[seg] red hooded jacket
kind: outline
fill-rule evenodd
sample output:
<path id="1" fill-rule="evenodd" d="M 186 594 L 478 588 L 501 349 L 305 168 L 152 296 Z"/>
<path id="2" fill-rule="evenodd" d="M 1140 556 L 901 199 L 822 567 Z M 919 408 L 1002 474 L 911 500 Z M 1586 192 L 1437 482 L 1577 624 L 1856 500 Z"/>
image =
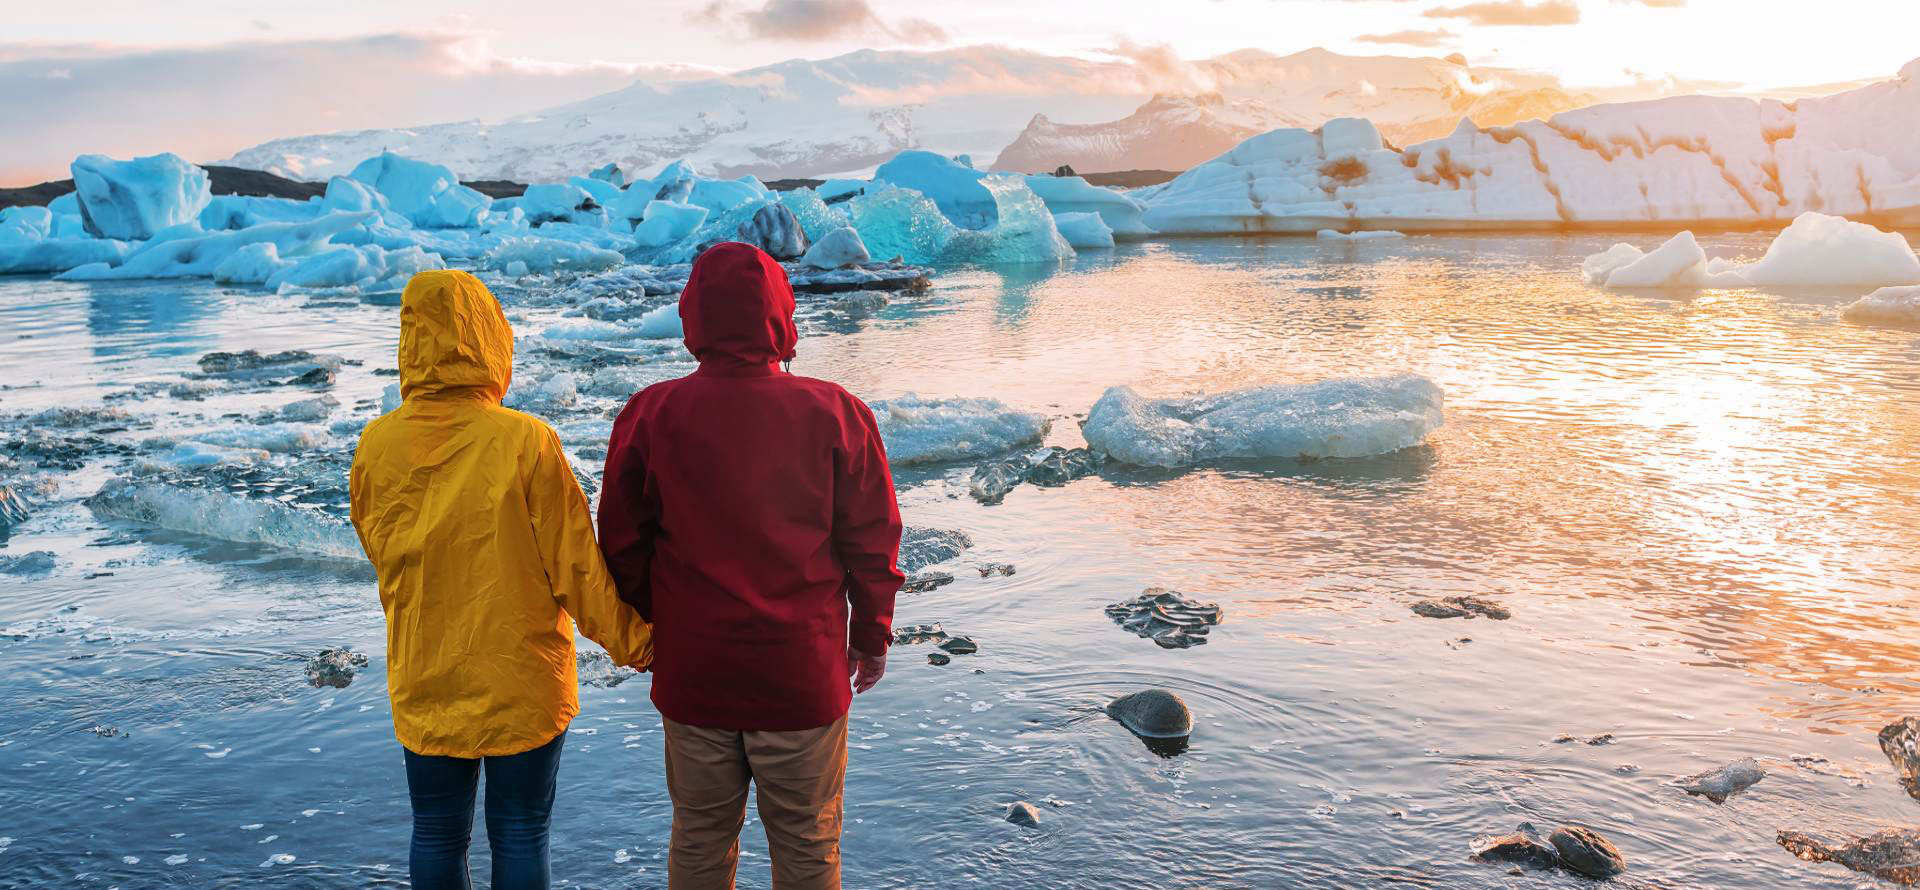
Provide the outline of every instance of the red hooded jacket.
<path id="1" fill-rule="evenodd" d="M 871 409 L 835 383 L 790 375 L 780 365 L 795 355 L 794 297 L 785 273 L 771 257 L 750 245 L 726 242 L 701 254 L 678 304 L 687 348 L 701 363 L 693 375 L 649 386 L 630 399 L 612 428 L 598 517 L 600 541 L 621 596 L 655 624 L 652 699 L 663 716 L 687 725 L 740 730 L 801 730 L 832 724 L 848 711 L 851 696 L 847 667 L 848 644 L 869 656 L 886 652 L 895 595 L 905 579 L 896 566 L 902 527 L 883 445 Z"/>

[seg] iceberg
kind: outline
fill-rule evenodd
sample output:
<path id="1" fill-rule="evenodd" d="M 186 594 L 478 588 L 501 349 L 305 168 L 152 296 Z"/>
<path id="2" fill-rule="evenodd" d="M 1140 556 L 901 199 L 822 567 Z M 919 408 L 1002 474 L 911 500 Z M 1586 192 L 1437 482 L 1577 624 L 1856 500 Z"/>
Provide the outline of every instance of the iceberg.
<path id="1" fill-rule="evenodd" d="M 740 225 L 737 230 L 739 241 L 759 248 L 780 262 L 795 260 L 805 254 L 810 245 L 806 235 L 794 213 L 782 203 L 774 202 L 759 206 L 749 221 Z"/>
<path id="2" fill-rule="evenodd" d="M 856 228 L 844 226 L 825 233 L 814 242 L 801 258 L 801 264 L 819 269 L 837 269 L 845 266 L 866 264 L 872 259 Z"/>
<path id="3" fill-rule="evenodd" d="M 1443 423 L 1443 395 L 1438 385 L 1424 377 L 1410 374 L 1393 377 L 1331 380 L 1305 384 L 1272 385 L 1213 395 L 1158 399 L 1143 398 L 1127 386 L 1111 387 L 1092 408 L 1083 429 L 1088 445 L 1120 462 L 1142 466 L 1181 467 L 1227 459 L 1266 458 L 1345 458 L 1382 454 L 1418 445 Z"/>
<path id="4" fill-rule="evenodd" d="M 372 245 L 347 246 L 341 245 L 304 257 L 278 270 L 263 283 L 270 290 L 281 291 L 286 288 L 355 288 L 399 291 L 406 281 L 421 271 L 447 268 L 444 260 L 437 254 L 428 253 L 415 245 L 391 251 Z"/>
<path id="5" fill-rule="evenodd" d="M 623 194 L 621 183 L 610 181 L 597 176 L 604 168 L 594 171 L 587 176 L 572 176 L 567 179 L 567 184 L 587 192 L 595 204 L 602 208 L 608 207 Z M 616 167 L 614 172 L 615 178 L 619 175 Z"/>
<path id="6" fill-rule="evenodd" d="M 960 231 L 939 209 L 932 200 L 914 190 L 889 185 L 876 187 L 850 200 L 847 205 L 850 221 L 871 253 L 880 256 L 898 256 L 908 263 L 919 265 L 939 262 Z"/>
<path id="7" fill-rule="evenodd" d="M 46 207 L 32 206 L 10 206 L 0 209 L 0 248 L 12 244 L 23 244 L 43 240 L 51 236 L 56 215 Z"/>
<path id="8" fill-rule="evenodd" d="M 353 529 L 346 519 L 318 510 L 291 506 L 275 500 L 237 496 L 222 490 L 172 483 L 158 479 L 121 477 L 109 481 L 85 503 L 97 514 L 224 540 L 265 545 L 326 557 L 359 562 L 365 557 Z"/>
<path id="9" fill-rule="evenodd" d="M 55 277 L 61 280 L 131 279 L 154 278 L 209 277 L 226 261 L 249 244 L 273 243 L 278 256 L 284 259 L 310 254 L 329 246 L 334 235 L 365 224 L 375 218 L 374 212 L 344 213 L 329 214 L 303 223 L 267 223 L 236 231 L 207 234 L 196 237 L 151 241 L 130 252 L 121 264 L 110 268 L 94 265 L 78 267 Z"/>
<path id="10" fill-rule="evenodd" d="M 117 161 L 102 155 L 81 155 L 72 162 L 71 169 L 80 213 L 88 232 L 98 237 L 125 240 L 147 240 L 163 229 L 195 221 L 212 199 L 207 171 L 169 152 L 125 161 Z"/>
<path id="11" fill-rule="evenodd" d="M 409 159 L 390 152 L 362 161 L 348 174 L 350 178 L 370 186 L 384 196 L 393 210 L 409 219 L 414 225 L 427 228 L 470 228 L 478 225 L 482 214 L 489 209 L 492 200 L 485 195 L 461 184 L 449 168 L 443 165 Z"/>
<path id="12" fill-rule="evenodd" d="M 660 248 L 677 242 L 697 231 L 708 216 L 707 208 L 661 200 L 651 200 L 646 205 L 639 222 L 634 231 L 634 243 L 643 248 Z"/>
<path id="13" fill-rule="evenodd" d="M 905 150 L 875 169 L 874 181 L 917 191 L 932 200 L 944 216 L 961 228 L 986 229 L 998 220 L 998 208 L 995 196 L 980 182 L 986 174 L 956 160 L 923 150 Z"/>
<path id="14" fill-rule="evenodd" d="M 1142 220 L 1148 205 L 1140 200 L 1113 190 L 1092 185 L 1080 176 L 1028 175 L 1025 182 L 1057 218 L 1062 214 L 1096 212 L 1117 238 L 1139 238 L 1153 235 L 1153 230 Z"/>
<path id="15" fill-rule="evenodd" d="M 212 277 L 216 283 L 261 285 L 283 269 L 293 265 L 290 261 L 281 260 L 274 242 L 258 242 L 243 246 L 213 268 Z"/>
<path id="16" fill-rule="evenodd" d="M 83 237 L 58 237 L 25 243 L 0 243 L 0 274 L 20 274 L 31 273 L 59 275 L 82 267 L 104 270 L 122 264 L 134 250 L 134 245 L 118 240 Z"/>
<path id="17" fill-rule="evenodd" d="M 484 269 L 501 271 L 518 262 L 528 272 L 550 274 L 561 270 L 595 272 L 616 268 L 625 263 L 625 257 L 620 252 L 578 243 L 538 237 L 518 237 L 506 240 L 493 248 L 480 258 L 478 265 Z"/>
<path id="18" fill-rule="evenodd" d="M 1073 248 L 1080 249 L 1111 248 L 1115 246 L 1115 233 L 1098 213 L 1091 212 L 1055 213 L 1054 221 L 1060 233 Z"/>
<path id="19" fill-rule="evenodd" d="M 242 449 L 280 453 L 293 453 L 311 450 L 328 444 L 331 438 L 325 428 L 313 425 L 277 422 L 256 425 L 240 424 L 194 434 L 193 442 L 231 449 Z"/>
<path id="20" fill-rule="evenodd" d="M 766 197 L 767 191 L 757 181 L 749 182 L 738 180 L 722 180 L 695 178 L 689 194 L 684 202 L 705 208 L 716 216 L 749 204 L 759 203 Z"/>
<path id="21" fill-rule="evenodd" d="M 847 202 L 849 218 L 873 256 L 899 256 L 907 263 L 918 265 L 945 261 L 991 263 L 1057 262 L 1074 256 L 1073 248 L 1061 235 L 1044 205 L 1019 177 L 1001 174 L 983 177 L 978 183 L 997 200 L 997 223 L 985 230 L 962 229 L 948 219 L 931 199 L 914 190 L 891 186 L 881 186 Z"/>
<path id="22" fill-rule="evenodd" d="M 1903 236 L 1860 223 L 1809 211 L 1799 216 L 1772 241 L 1762 259 L 1744 265 L 1708 258 L 1691 232 L 1683 231 L 1649 254 L 1623 242 L 1585 259 L 1580 267 L 1587 282 L 1611 288 L 1786 287 L 1831 286 L 1883 286 L 1920 284 L 1920 261 Z"/>
<path id="23" fill-rule="evenodd" d="M 647 312 L 640 317 L 636 332 L 639 337 L 647 339 L 683 339 L 685 334 L 677 303 L 670 303 L 656 308 Z"/>
<path id="24" fill-rule="evenodd" d="M 902 465 L 971 460 L 1038 443 L 1050 429 L 1050 421 L 1042 414 L 1014 409 L 997 400 L 982 398 L 922 398 L 910 393 L 900 397 L 870 402 L 891 463 Z"/>
<path id="25" fill-rule="evenodd" d="M 809 188 L 802 187 L 780 193 L 778 201 L 792 212 L 800 224 L 809 242 L 817 241 L 829 232 L 847 226 L 848 221 L 845 215 L 826 204 L 816 192 Z"/>
<path id="26" fill-rule="evenodd" d="M 1920 328 L 1920 286 L 1884 287 L 1843 307 L 1840 315 L 1844 320 L 1860 324 L 1893 327 Z"/>
<path id="27" fill-rule="evenodd" d="M 197 217 L 197 229 L 207 232 L 240 229 L 267 222 L 307 221 L 327 212 L 327 208 L 319 202 L 290 200 L 283 198 L 235 195 L 221 195 L 215 197 Z"/>
<path id="28" fill-rule="evenodd" d="M 533 226 L 555 221 L 575 221 L 575 215 L 585 207 L 595 205 L 591 195 L 583 188 L 569 184 L 536 184 L 528 186 L 520 198 L 494 202 L 494 207 L 506 206 L 517 206 L 524 212 L 526 222 Z"/>

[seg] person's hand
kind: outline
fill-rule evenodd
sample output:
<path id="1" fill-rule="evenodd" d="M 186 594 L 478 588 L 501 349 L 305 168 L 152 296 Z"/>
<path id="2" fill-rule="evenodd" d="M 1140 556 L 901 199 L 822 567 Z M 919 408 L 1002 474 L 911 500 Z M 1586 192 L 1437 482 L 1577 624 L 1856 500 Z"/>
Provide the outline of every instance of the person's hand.
<path id="1" fill-rule="evenodd" d="M 850 646 L 847 652 L 847 671 L 856 694 L 863 693 L 873 688 L 881 679 L 885 672 L 886 658 L 885 653 L 875 656 L 869 656 Z"/>

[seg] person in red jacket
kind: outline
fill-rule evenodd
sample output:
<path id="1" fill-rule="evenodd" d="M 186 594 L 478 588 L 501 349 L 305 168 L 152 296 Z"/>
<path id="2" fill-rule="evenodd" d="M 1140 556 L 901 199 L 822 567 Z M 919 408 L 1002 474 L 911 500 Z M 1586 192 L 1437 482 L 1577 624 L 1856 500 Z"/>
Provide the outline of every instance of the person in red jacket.
<path id="1" fill-rule="evenodd" d="M 700 254 L 678 305 L 686 347 L 700 362 L 693 375 L 649 386 L 628 400 L 611 432 L 599 517 L 600 542 L 621 596 L 654 624 L 652 700 L 665 720 L 667 782 L 674 807 L 668 882 L 670 890 L 732 888 L 750 779 L 769 841 L 775 890 L 837 888 L 850 688 L 865 693 L 883 675 L 895 595 L 905 579 L 896 564 L 902 528 L 884 448 L 871 409 L 840 386 L 782 370 L 795 354 L 794 298 L 785 272 L 769 255 L 744 243 L 723 243 Z"/>

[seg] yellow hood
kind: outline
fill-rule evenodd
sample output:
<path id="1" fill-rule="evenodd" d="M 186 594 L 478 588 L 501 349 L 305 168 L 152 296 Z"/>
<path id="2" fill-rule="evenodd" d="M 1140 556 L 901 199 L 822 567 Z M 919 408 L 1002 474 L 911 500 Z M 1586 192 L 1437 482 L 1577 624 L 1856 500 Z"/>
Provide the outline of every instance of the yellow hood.
<path id="1" fill-rule="evenodd" d="M 402 395 L 404 399 L 473 396 L 498 404 L 510 385 L 513 365 L 513 333 L 496 298 L 471 274 L 453 269 L 421 272 L 410 280 L 402 296 L 398 358 Z"/>

